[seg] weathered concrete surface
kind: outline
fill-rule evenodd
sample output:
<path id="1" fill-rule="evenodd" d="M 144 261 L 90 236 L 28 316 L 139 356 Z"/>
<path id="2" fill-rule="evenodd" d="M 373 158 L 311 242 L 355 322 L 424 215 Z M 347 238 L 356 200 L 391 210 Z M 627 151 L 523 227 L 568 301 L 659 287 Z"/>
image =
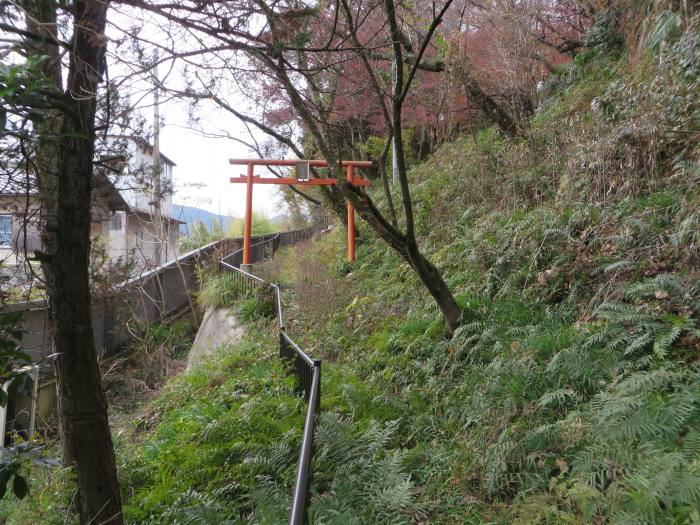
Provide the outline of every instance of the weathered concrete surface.
<path id="1" fill-rule="evenodd" d="M 245 329 L 238 321 L 229 308 L 207 309 L 198 331 L 194 342 L 188 356 L 187 371 L 199 364 L 209 356 L 222 347 L 227 347 L 236 344 L 241 340 L 245 333 Z"/>

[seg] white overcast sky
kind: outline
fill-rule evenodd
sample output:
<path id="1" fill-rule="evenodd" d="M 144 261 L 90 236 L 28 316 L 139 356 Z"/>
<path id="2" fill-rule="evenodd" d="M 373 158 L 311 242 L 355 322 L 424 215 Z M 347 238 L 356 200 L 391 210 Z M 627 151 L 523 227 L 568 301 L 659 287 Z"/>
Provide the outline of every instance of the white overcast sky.
<path id="1" fill-rule="evenodd" d="M 228 165 L 229 158 L 256 158 L 256 155 L 243 146 L 230 140 L 204 137 L 187 127 L 186 105 L 181 102 L 169 101 L 161 106 L 161 113 L 165 120 L 165 125 L 161 130 L 161 152 L 177 164 L 173 171 L 175 187 L 174 203 L 201 208 L 224 215 L 243 216 L 245 207 L 245 184 L 229 184 L 229 177 L 245 174 L 246 167 Z M 255 185 L 252 205 L 256 212 L 261 212 L 270 217 L 279 213 L 279 204 L 278 187 L 271 185 Z M 217 125 L 228 130 L 233 134 L 239 133 L 241 137 L 247 137 L 247 132 L 236 119 L 229 118 L 214 109 L 203 121 L 211 120 L 212 129 Z M 265 174 L 261 167 L 256 173 Z M 201 183 L 204 187 L 195 187 Z"/>
<path id="2" fill-rule="evenodd" d="M 175 193 L 172 202 L 205 209 L 212 212 L 241 217 L 245 208 L 245 184 L 229 184 L 229 177 L 245 173 L 245 167 L 228 165 L 229 158 L 257 158 L 257 155 L 244 146 L 230 139 L 205 137 L 188 126 L 187 102 L 162 99 L 160 107 L 161 119 L 165 121 L 161 130 L 160 151 L 177 164 L 173 171 Z M 140 12 L 119 12 L 111 8 L 107 19 L 113 24 L 106 32 L 113 39 L 108 50 L 111 77 L 116 78 L 129 72 L 118 64 L 116 56 L 126 52 L 128 47 L 123 44 L 117 48 L 116 43 L 121 33 L 116 27 L 126 28 L 135 23 L 143 28 L 140 34 L 149 40 L 165 45 L 167 41 L 155 23 Z M 213 107 L 200 114 L 200 127 L 215 134 L 223 130 L 248 141 L 248 132 L 237 119 Z M 254 189 L 253 204 L 254 211 L 261 212 L 270 217 L 279 214 L 281 200 L 278 187 L 273 185 L 256 185 Z M 144 95 L 136 93 L 130 97 L 138 112 L 144 116 L 150 127 L 153 123 L 153 97 L 149 94 Z M 129 95 L 128 91 L 146 90 L 150 87 L 146 82 L 132 80 L 123 95 Z M 170 72 L 165 84 L 182 87 L 177 69 Z M 162 65 L 158 77 L 163 78 L 170 66 Z M 245 110 L 247 104 L 242 96 L 238 110 Z M 236 100 L 235 93 L 227 92 L 228 100 Z M 264 168 L 257 167 L 256 174 L 266 174 Z"/>

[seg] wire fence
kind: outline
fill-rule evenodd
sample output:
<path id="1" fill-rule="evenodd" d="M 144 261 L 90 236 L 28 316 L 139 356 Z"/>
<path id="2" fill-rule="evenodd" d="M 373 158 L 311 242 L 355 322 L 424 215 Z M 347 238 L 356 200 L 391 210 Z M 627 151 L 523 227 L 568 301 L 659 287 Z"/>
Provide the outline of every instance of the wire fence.
<path id="1" fill-rule="evenodd" d="M 296 386 L 297 392 L 307 404 L 307 410 L 296 475 L 289 521 L 289 525 L 305 525 L 308 521 L 307 511 L 311 478 L 310 466 L 314 451 L 314 434 L 317 417 L 320 411 L 321 381 L 321 361 L 309 357 L 293 340 L 286 331 L 283 313 L 283 308 L 280 285 L 269 283 L 259 277 L 240 269 L 242 261 L 242 250 L 238 250 L 220 260 L 220 268 L 222 272 L 231 275 L 239 282 L 241 287 L 251 291 L 268 285 L 274 292 L 279 331 L 279 356 L 287 364 L 297 378 Z M 280 233 L 251 245 L 251 260 L 253 264 L 271 258 L 278 249 L 310 238 L 317 231 L 314 227 L 308 229 Z"/>

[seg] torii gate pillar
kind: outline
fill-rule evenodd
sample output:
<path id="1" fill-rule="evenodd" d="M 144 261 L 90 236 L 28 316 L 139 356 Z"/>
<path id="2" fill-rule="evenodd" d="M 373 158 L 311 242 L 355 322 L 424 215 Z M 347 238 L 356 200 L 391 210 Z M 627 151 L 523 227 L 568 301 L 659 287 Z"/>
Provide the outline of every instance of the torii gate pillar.
<path id="1" fill-rule="evenodd" d="M 246 267 L 241 270 L 248 272 L 250 271 L 250 240 L 253 229 L 253 172 L 255 168 L 252 163 L 248 163 L 248 173 L 246 174 L 245 203 L 245 224 L 243 232 L 243 264 Z"/>
<path id="2" fill-rule="evenodd" d="M 247 272 L 250 272 L 251 266 L 251 257 L 250 253 L 251 247 L 252 225 L 252 206 L 253 184 L 254 165 L 250 162 L 247 166 L 246 187 L 246 207 L 245 216 L 244 235 L 243 260 L 242 269 Z"/>
<path id="3" fill-rule="evenodd" d="M 353 204 L 349 202 L 347 204 L 347 252 L 348 262 L 355 262 L 355 242 L 356 238 L 355 225 L 355 216 Z M 354 166 L 351 164 L 346 167 L 347 173 L 347 180 L 351 185 L 354 181 Z"/>

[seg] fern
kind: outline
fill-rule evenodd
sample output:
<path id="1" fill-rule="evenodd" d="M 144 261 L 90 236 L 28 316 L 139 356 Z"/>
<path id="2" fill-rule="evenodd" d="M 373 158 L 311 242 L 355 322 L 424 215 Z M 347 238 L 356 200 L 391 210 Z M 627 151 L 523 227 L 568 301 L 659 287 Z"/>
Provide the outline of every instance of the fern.
<path id="1" fill-rule="evenodd" d="M 259 466 L 263 472 L 272 473 L 277 477 L 280 476 L 282 472 L 294 464 L 297 456 L 297 450 L 286 441 L 292 436 L 288 434 L 282 441 L 260 449 L 254 453 L 248 454 L 244 459 L 244 463 Z"/>
<path id="2" fill-rule="evenodd" d="M 314 458 L 314 486 L 318 495 L 312 497 L 310 511 L 312 523 L 335 524 L 347 523 L 366 524 L 379 523 L 398 524 L 409 523 L 411 515 L 421 512 L 421 508 L 414 503 L 414 483 L 403 467 L 404 457 L 403 452 L 389 448 L 399 429 L 400 421 L 393 420 L 382 423 L 371 422 L 365 431 L 358 433 L 349 425 L 328 414 L 322 414 L 316 438 L 317 449 Z"/>
<path id="3" fill-rule="evenodd" d="M 208 495 L 203 494 L 193 490 L 189 490 L 178 497 L 172 505 L 161 513 L 159 517 L 148 521 L 146 525 L 170 525 L 174 524 L 183 525 L 232 525 L 237 522 L 234 521 L 232 511 L 226 507 L 223 503 Z"/>
<path id="4" fill-rule="evenodd" d="M 634 372 L 597 396 L 592 403 L 592 442 L 577 455 L 572 466 L 574 480 L 592 487 L 599 506 L 607 506 L 613 523 L 657 523 L 669 521 L 672 516 L 686 516 L 700 505 L 700 464 L 696 461 L 700 447 L 700 370 L 681 367 Z"/>
<path id="5" fill-rule="evenodd" d="M 560 408 L 575 404 L 578 400 L 578 396 L 576 392 L 569 388 L 563 388 L 545 393 L 538 401 L 538 405 L 540 408 L 555 407 Z"/>
<path id="6" fill-rule="evenodd" d="M 689 312 L 698 312 L 698 288 L 696 283 L 688 283 L 676 276 L 668 275 L 660 275 L 654 278 L 629 286 L 622 294 L 629 302 L 612 301 L 601 304 L 595 311 L 596 317 L 605 322 L 603 328 L 589 338 L 584 347 L 592 347 L 603 343 L 610 350 L 621 353 L 628 358 L 638 358 L 643 356 L 646 351 L 650 352 L 658 359 L 666 358 L 676 342 L 684 336 L 699 337 L 700 333 L 696 326 L 697 321 Z"/>

